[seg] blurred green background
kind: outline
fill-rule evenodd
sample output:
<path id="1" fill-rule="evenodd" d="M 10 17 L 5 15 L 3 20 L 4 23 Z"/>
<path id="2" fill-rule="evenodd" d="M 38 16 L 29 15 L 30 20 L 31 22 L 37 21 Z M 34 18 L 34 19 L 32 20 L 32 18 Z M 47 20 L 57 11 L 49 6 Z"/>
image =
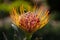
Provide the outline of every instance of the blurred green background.
<path id="1" fill-rule="evenodd" d="M 22 3 L 26 9 L 27 11 L 27 6 L 31 5 L 29 6 L 33 7 L 34 3 L 35 3 L 39 4 L 36 6 L 38 6 L 42 3 L 38 0 L 40 2 L 38 2 L 35 0 L 0 0 L 0 40 L 24 40 L 22 39 L 26 36 L 23 35 L 25 35 L 23 31 L 18 28 L 14 27 L 13 28 L 14 24 L 12 27 L 11 23 L 12 25 L 10 18 L 9 19 L 9 14 L 12 8 L 14 7 L 18 8 Z M 51 7 L 50 8 L 50 20 L 48 24 L 46 25 L 45 26 L 45 27 L 41 29 L 34 33 L 31 39 L 32 40 L 60 40 L 60 11 L 59 0 L 40 0 L 43 1 L 44 4 L 44 2 L 48 4 L 47 6 Z M 32 11 L 32 8 L 31 9 Z"/>

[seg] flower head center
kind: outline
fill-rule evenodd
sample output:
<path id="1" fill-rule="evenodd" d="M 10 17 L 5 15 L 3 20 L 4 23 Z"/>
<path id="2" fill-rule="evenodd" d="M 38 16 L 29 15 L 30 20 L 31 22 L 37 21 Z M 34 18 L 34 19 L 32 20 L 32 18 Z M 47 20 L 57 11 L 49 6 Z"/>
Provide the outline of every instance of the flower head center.
<path id="1" fill-rule="evenodd" d="M 37 24 L 38 26 L 40 22 L 39 18 L 37 18 L 37 15 L 31 12 L 28 12 L 20 16 L 20 22 L 21 26 L 22 26 L 26 29 L 27 29 L 28 32 L 31 32 L 35 27 L 36 29 Z"/>

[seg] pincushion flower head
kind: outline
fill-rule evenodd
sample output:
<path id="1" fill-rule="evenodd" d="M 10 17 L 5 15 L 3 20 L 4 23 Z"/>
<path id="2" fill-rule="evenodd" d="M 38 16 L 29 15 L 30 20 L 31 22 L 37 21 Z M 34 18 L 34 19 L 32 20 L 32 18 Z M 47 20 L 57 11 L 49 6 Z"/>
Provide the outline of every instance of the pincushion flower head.
<path id="1" fill-rule="evenodd" d="M 18 11 L 17 13 L 16 8 L 14 8 L 12 9 L 12 13 L 10 15 L 11 18 L 13 23 L 19 27 L 21 29 L 26 32 L 31 33 L 32 33 L 38 30 L 38 29 L 42 29 L 40 28 L 44 27 L 44 24 L 45 26 L 48 22 L 48 17 L 49 19 L 48 12 L 49 14 L 48 8 L 47 8 L 43 6 L 41 6 L 41 7 L 37 9 L 35 6 L 33 9 L 33 11 L 30 11 L 30 7 L 28 5 L 28 12 L 24 12 L 24 10 L 23 6 L 24 5 L 20 6 L 20 14 L 18 14 Z"/>

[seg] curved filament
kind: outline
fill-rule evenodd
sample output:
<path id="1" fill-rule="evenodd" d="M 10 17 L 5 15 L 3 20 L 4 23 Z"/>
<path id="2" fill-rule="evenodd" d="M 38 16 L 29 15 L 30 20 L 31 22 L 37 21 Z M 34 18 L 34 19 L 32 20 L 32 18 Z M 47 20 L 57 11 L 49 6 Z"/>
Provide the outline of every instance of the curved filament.
<path id="1" fill-rule="evenodd" d="M 15 8 L 13 8 L 12 11 L 12 13 L 10 13 L 10 16 L 12 20 L 12 22 L 18 26 L 19 24 L 19 15 L 17 13 Z"/>

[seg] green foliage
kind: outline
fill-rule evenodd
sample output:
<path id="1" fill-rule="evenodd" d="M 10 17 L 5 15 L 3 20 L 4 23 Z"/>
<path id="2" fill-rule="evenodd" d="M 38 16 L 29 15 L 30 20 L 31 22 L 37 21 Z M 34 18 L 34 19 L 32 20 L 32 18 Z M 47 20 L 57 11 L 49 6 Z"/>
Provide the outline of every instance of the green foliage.
<path id="1" fill-rule="evenodd" d="M 27 2 L 22 0 L 18 0 L 20 1 L 15 1 L 11 3 L 4 3 L 0 4 L 0 10 L 10 11 L 13 7 L 17 7 L 16 8 L 22 5 L 20 4 L 23 4 L 26 9 L 28 5 L 29 5 L 31 4 Z"/>

